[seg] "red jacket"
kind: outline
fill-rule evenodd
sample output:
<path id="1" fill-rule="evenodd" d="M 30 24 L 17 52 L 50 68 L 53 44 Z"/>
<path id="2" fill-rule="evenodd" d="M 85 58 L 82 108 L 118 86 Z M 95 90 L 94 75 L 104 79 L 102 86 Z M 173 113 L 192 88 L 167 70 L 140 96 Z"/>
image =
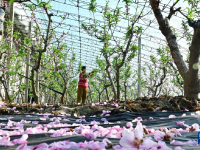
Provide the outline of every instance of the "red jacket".
<path id="1" fill-rule="evenodd" d="M 83 77 L 83 73 L 84 72 L 80 73 L 79 78 L 78 87 L 83 87 L 88 88 L 88 78 Z M 90 73 L 89 74 L 90 76 Z"/>

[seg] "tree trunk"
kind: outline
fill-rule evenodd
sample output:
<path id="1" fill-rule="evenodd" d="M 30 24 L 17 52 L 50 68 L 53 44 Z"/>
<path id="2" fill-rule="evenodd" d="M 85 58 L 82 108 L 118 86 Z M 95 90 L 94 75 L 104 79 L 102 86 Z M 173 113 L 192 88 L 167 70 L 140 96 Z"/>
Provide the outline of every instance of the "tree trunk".
<path id="1" fill-rule="evenodd" d="M 192 41 L 191 45 L 189 49 L 190 50 L 189 69 L 188 68 L 185 63 L 180 53 L 179 47 L 175 36 L 170 26 L 167 18 L 164 19 L 162 14 L 161 11 L 158 6 L 156 8 L 154 4 L 155 0 L 150 0 L 150 3 L 152 7 L 155 16 L 159 25 L 159 28 L 164 36 L 165 36 L 169 46 L 172 57 L 177 67 L 179 72 L 184 80 L 184 96 L 188 98 L 189 99 L 196 99 L 198 98 L 198 94 L 200 91 L 199 79 L 198 74 L 199 69 L 198 67 L 200 51 L 200 44 L 199 40 L 200 34 L 200 21 L 193 21 L 189 19 L 188 20 L 188 25 L 194 29 L 194 32 Z"/>
<path id="2" fill-rule="evenodd" d="M 127 89 L 126 82 L 124 82 L 125 94 L 125 102 L 127 99 Z"/>
<path id="3" fill-rule="evenodd" d="M 0 96 L 3 102 L 4 101 L 6 100 L 4 99 L 2 93 L 0 91 Z"/>
<path id="4" fill-rule="evenodd" d="M 99 104 L 101 101 L 101 93 L 99 91 Z"/>
<path id="5" fill-rule="evenodd" d="M 6 102 L 6 97 L 10 103 L 11 101 L 10 96 L 8 92 L 6 84 L 2 78 L 2 77 L 1 75 L 0 80 L 4 88 L 5 92 L 5 100 Z"/>
<path id="6" fill-rule="evenodd" d="M 65 84 L 62 94 L 64 95 L 61 96 L 62 100 L 61 98 L 61 102 L 63 105 L 63 101 L 67 88 L 67 84 Z M 62 96 L 63 96 L 63 97 L 62 98 Z"/>
<path id="7" fill-rule="evenodd" d="M 107 88 L 106 86 L 106 90 L 105 88 L 106 92 L 107 99 L 109 102 L 109 97 Z"/>
<path id="8" fill-rule="evenodd" d="M 114 98 L 116 99 L 117 97 L 117 93 L 114 82 L 113 81 L 109 71 L 107 70 L 109 69 L 106 69 L 108 76 L 109 79 L 111 83 L 114 94 Z"/>
<path id="9" fill-rule="evenodd" d="M 32 68 L 31 73 L 31 83 L 34 97 L 34 101 L 37 105 L 38 103 L 38 93 L 36 91 L 35 85 L 34 80 L 35 82 L 34 77 L 34 71 Z"/>
<path id="10" fill-rule="evenodd" d="M 116 75 L 117 89 L 117 98 L 119 101 L 120 97 L 120 78 L 119 80 L 120 76 L 120 74 L 119 76 L 120 72 L 118 67 L 116 70 Z"/>
<path id="11" fill-rule="evenodd" d="M 90 86 L 88 86 L 90 98 L 91 98 L 91 105 L 93 102 L 92 95 L 91 91 Z"/>
<path id="12" fill-rule="evenodd" d="M 200 44 L 199 40 L 200 34 L 200 23 L 199 23 L 197 28 L 194 28 L 194 31 L 192 43 L 190 49 L 189 47 L 190 52 L 189 67 L 189 71 L 187 76 L 184 80 L 184 95 L 189 99 L 198 99 L 198 94 L 200 91 L 200 85 L 198 71 L 199 73 L 199 66 L 200 50 Z"/>
<path id="13" fill-rule="evenodd" d="M 65 97 L 66 101 L 65 104 L 68 104 L 68 94 L 66 90 L 66 99 Z"/>

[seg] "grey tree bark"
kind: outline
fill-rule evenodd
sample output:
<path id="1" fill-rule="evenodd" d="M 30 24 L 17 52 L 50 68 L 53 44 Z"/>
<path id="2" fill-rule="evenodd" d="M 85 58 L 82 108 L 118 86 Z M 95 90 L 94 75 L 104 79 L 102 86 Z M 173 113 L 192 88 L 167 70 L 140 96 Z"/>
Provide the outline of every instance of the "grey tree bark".
<path id="1" fill-rule="evenodd" d="M 172 16 L 175 12 L 179 11 L 181 14 L 180 8 L 174 10 L 174 7 L 178 1 L 176 1 L 173 5 L 170 10 L 169 16 L 165 18 L 163 18 L 163 16 L 159 7 L 159 3 L 158 3 L 154 0 L 150 0 L 150 3 L 155 16 L 159 25 L 159 28 L 162 33 L 165 37 L 170 48 L 170 51 L 173 59 L 177 67 L 180 74 L 184 80 L 184 96 L 188 98 L 189 99 L 196 99 L 198 98 L 198 94 L 200 91 L 200 84 L 198 74 L 199 70 L 198 65 L 199 61 L 200 49 L 200 43 L 199 39 L 200 35 L 200 20 L 196 21 L 193 21 L 185 16 L 188 20 L 188 25 L 194 29 L 192 42 L 190 47 L 189 48 L 190 53 L 189 68 L 188 68 L 181 55 L 177 41 L 175 36 L 170 26 L 168 21 Z"/>

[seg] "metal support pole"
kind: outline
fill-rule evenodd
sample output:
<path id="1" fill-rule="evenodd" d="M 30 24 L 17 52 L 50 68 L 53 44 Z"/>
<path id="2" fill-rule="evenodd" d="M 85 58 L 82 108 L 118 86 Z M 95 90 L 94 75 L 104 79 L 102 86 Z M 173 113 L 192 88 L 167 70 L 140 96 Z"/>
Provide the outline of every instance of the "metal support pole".
<path id="1" fill-rule="evenodd" d="M 141 34 L 138 40 L 138 47 L 139 45 L 138 54 L 138 97 L 142 96 L 141 95 Z"/>
<path id="2" fill-rule="evenodd" d="M 29 76 L 29 72 L 30 58 L 30 54 L 28 51 L 27 55 L 27 59 L 26 70 L 26 80 L 25 78 L 26 82 L 25 97 L 25 103 L 29 102 L 28 101 L 28 96 L 29 82 L 28 80 Z M 29 29 L 28 38 L 31 38 L 31 22 L 29 22 Z"/>
<path id="3" fill-rule="evenodd" d="M 78 15 L 79 29 L 79 35 L 80 49 L 80 63 L 81 61 L 81 42 L 80 29 L 81 31 L 80 22 L 80 17 L 79 4 L 79 0 L 77 0 L 77 5 L 78 11 Z"/>

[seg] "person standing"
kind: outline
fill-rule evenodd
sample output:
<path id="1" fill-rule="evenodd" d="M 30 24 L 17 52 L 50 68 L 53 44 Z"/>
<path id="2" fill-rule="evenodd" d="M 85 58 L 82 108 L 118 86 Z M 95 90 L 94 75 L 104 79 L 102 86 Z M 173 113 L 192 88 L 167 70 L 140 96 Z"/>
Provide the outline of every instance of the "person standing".
<path id="1" fill-rule="evenodd" d="M 88 79 L 86 72 L 86 66 L 83 66 L 81 69 L 82 71 L 79 75 L 78 89 L 77 94 L 77 104 L 81 102 L 81 98 L 82 100 L 82 104 L 86 104 L 86 101 L 88 89 Z M 88 74 L 89 75 L 90 75 L 94 72 L 92 72 Z M 86 77 L 85 75 L 86 73 Z"/>

